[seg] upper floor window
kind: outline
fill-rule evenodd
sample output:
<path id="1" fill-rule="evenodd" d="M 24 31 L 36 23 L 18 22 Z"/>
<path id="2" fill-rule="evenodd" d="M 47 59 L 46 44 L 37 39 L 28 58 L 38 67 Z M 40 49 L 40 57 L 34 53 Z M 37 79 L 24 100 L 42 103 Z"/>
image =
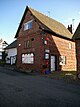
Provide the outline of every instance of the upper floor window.
<path id="1" fill-rule="evenodd" d="M 73 44 L 69 43 L 69 49 L 72 49 L 72 45 Z"/>
<path id="2" fill-rule="evenodd" d="M 27 30 L 32 28 L 32 20 L 27 22 L 24 24 L 24 30 Z"/>
<path id="3" fill-rule="evenodd" d="M 24 41 L 24 49 L 29 48 L 33 47 L 32 46 L 32 41 L 30 40 L 26 41 Z"/>

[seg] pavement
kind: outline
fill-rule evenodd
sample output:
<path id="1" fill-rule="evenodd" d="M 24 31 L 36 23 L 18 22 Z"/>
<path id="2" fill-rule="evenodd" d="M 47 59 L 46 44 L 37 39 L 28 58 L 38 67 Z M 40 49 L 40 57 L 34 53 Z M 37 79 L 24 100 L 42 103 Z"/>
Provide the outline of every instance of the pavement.
<path id="1" fill-rule="evenodd" d="M 68 83 L 62 80 L 58 80 L 47 78 L 43 76 L 39 75 L 34 75 L 18 72 L 15 71 L 17 70 L 10 69 L 6 69 L 6 67 L 0 67 L 0 107 L 80 107 L 80 84 L 78 84 Z"/>

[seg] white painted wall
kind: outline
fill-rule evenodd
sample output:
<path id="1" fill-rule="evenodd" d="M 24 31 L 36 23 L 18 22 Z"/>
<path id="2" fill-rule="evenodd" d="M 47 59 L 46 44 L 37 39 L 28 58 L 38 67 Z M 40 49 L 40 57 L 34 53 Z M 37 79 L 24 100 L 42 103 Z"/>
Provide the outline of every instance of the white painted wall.
<path id="1" fill-rule="evenodd" d="M 2 52 L 4 52 L 4 47 L 5 49 L 7 45 L 8 47 L 8 44 L 5 44 L 3 40 L 1 38 L 0 41 L 0 61 L 2 58 Z"/>
<path id="2" fill-rule="evenodd" d="M 2 52 L 0 52 L 0 59 L 2 59 Z"/>
<path id="3" fill-rule="evenodd" d="M 6 63 L 14 62 L 14 61 L 11 60 L 15 60 L 17 53 L 17 48 L 13 48 L 11 49 L 7 49 L 6 52 L 8 55 L 6 58 Z M 13 57 L 15 58 L 12 58 Z M 11 64 L 12 64 L 13 63 L 11 63 Z"/>

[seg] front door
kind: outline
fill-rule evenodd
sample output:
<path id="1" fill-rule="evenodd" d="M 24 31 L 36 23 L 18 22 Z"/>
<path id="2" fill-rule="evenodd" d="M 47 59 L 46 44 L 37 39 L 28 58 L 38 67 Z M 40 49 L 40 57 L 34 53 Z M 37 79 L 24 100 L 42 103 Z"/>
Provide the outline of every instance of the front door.
<path id="1" fill-rule="evenodd" d="M 51 56 L 51 71 L 55 71 L 55 56 Z"/>

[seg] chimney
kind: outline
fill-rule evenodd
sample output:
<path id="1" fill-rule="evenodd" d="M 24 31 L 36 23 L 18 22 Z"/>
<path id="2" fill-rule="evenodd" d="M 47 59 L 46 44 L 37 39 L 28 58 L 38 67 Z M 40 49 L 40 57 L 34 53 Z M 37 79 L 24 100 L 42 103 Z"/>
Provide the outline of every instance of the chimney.
<path id="1" fill-rule="evenodd" d="M 69 24 L 67 29 L 72 33 L 70 34 L 74 33 L 72 31 L 72 23 L 69 27 Z"/>

